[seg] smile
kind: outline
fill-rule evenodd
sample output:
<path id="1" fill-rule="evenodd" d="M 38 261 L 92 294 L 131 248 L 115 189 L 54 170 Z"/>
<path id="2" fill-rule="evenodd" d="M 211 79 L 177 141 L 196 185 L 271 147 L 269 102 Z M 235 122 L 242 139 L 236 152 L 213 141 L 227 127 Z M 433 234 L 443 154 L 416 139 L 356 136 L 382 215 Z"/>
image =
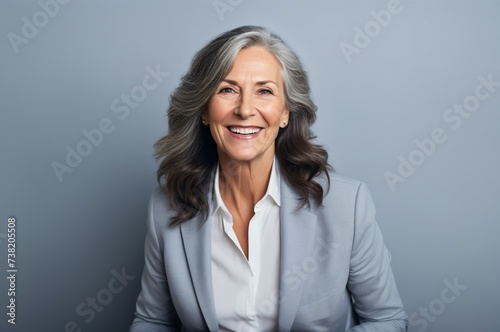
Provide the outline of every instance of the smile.
<path id="1" fill-rule="evenodd" d="M 261 129 L 262 128 L 254 127 L 249 128 L 247 127 L 229 127 L 229 130 L 233 133 L 243 135 L 249 135 L 258 133 Z"/>

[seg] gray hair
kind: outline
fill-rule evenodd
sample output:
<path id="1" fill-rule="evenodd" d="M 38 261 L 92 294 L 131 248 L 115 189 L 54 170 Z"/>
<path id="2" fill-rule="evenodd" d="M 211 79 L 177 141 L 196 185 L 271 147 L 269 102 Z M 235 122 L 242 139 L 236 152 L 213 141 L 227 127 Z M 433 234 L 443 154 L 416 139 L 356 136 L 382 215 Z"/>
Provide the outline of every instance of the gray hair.
<path id="1" fill-rule="evenodd" d="M 219 35 L 196 54 L 188 71 L 183 77 L 179 86 L 171 96 L 168 112 L 169 133 L 155 144 L 156 157 L 162 160 L 157 175 L 159 183 L 168 195 L 172 206 L 178 214 L 171 219 L 173 223 L 186 221 L 201 211 L 205 219 L 209 210 L 205 192 L 209 185 L 210 174 L 218 161 L 216 146 L 208 128 L 202 125 L 201 116 L 220 83 L 228 74 L 238 53 L 243 49 L 254 46 L 261 47 L 273 54 L 281 64 L 286 106 L 289 111 L 289 123 L 287 127 L 280 129 L 275 143 L 276 147 L 275 151 L 281 171 L 285 178 L 303 197 L 302 204 L 310 204 L 310 196 L 321 205 L 324 192 L 322 186 L 312 178 L 324 172 L 329 182 L 328 171 L 330 167 L 327 162 L 328 154 L 322 147 L 311 142 L 313 138 L 310 128 L 316 118 L 316 106 L 311 99 L 308 78 L 298 57 L 279 36 L 262 27 L 254 26 L 242 26 Z"/>

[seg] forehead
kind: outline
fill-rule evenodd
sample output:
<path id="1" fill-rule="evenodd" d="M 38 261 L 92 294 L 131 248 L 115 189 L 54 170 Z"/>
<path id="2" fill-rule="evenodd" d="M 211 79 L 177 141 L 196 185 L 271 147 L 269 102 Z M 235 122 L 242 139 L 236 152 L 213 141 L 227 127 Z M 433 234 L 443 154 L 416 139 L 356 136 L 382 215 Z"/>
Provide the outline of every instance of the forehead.
<path id="1" fill-rule="evenodd" d="M 242 77 L 252 75 L 261 78 L 266 78 L 281 81 L 281 65 L 277 58 L 273 54 L 261 47 L 254 46 L 240 50 L 236 57 L 232 67 L 226 78 L 231 78 L 238 79 L 238 76 Z"/>

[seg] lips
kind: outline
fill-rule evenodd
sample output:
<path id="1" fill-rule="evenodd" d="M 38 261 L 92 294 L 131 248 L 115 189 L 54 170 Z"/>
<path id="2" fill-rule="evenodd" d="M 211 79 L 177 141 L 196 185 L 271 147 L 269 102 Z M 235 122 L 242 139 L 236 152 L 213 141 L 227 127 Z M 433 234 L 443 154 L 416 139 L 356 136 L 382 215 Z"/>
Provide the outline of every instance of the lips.
<path id="1" fill-rule="evenodd" d="M 231 126 L 227 128 L 232 132 L 232 133 L 242 135 L 251 135 L 256 134 L 263 128 L 255 127 L 245 127 Z"/>

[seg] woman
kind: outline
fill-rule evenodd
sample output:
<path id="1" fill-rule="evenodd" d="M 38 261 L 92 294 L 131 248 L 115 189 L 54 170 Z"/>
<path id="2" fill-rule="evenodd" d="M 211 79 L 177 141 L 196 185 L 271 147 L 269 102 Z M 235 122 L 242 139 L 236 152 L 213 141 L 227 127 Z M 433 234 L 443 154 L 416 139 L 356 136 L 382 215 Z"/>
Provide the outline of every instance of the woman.
<path id="1" fill-rule="evenodd" d="M 374 217 L 375 212 L 370 195 L 364 184 L 331 172 L 326 151 L 313 143 L 310 127 L 315 120 L 316 108 L 310 98 L 307 76 L 297 57 L 280 38 L 261 27 L 245 26 L 221 34 L 198 52 L 180 85 L 172 95 L 168 112 L 170 132 L 155 144 L 157 155 L 162 161 L 157 174 L 162 187 L 154 192 L 150 201 L 142 289 L 137 302 L 136 316 L 129 331 L 406 331 L 407 321 L 389 264 L 390 257 Z"/>

